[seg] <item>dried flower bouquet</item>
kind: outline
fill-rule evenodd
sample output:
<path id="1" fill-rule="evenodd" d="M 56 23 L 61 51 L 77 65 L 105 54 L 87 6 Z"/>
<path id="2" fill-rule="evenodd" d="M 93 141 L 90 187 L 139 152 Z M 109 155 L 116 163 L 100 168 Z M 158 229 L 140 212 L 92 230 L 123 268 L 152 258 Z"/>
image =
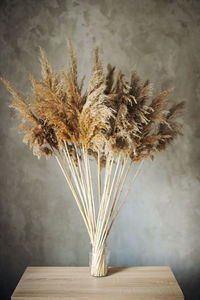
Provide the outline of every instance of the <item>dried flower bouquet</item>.
<path id="1" fill-rule="evenodd" d="M 134 181 L 140 170 L 143 160 L 148 157 L 152 159 L 156 153 L 166 148 L 180 132 L 181 125 L 173 119 L 184 107 L 183 102 L 167 107 L 167 97 L 171 90 L 164 91 L 150 101 L 151 84 L 147 79 L 143 84 L 136 73 L 132 71 L 129 83 L 125 79 L 124 75 L 120 70 L 115 81 L 114 76 L 115 68 L 108 64 L 106 73 L 104 73 L 102 62 L 99 60 L 98 47 L 95 47 L 94 64 L 91 76 L 86 92 L 82 93 L 84 77 L 79 85 L 76 59 L 70 42 L 67 43 L 70 56 L 67 72 L 57 73 L 53 72 L 44 50 L 41 49 L 41 61 L 43 80 L 39 81 L 30 76 L 33 95 L 25 101 L 7 80 L 2 80 L 12 95 L 11 104 L 19 113 L 21 120 L 19 130 L 25 134 L 23 141 L 29 144 L 35 155 L 49 157 L 53 155 L 56 159 L 73 194 L 88 231 L 92 247 L 91 274 L 95 276 L 105 276 L 107 272 L 107 264 L 105 256 L 105 246 L 109 233 L 118 214 Z M 91 172 L 91 158 L 96 161 L 98 189 L 98 195 L 94 195 L 94 181 Z M 130 181 L 129 186 L 123 195 L 123 188 L 130 170 L 134 164 L 138 167 Z"/>

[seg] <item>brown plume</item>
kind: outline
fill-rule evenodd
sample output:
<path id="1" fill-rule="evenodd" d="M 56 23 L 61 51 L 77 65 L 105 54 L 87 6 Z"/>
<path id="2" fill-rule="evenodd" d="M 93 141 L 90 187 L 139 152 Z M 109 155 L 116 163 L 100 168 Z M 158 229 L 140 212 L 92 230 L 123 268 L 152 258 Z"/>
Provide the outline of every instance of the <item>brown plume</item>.
<path id="1" fill-rule="evenodd" d="M 181 125 L 175 121 L 176 114 L 182 111 L 184 106 L 183 102 L 169 106 L 167 98 L 171 90 L 164 91 L 150 101 L 151 85 L 148 79 L 143 84 L 135 71 L 131 73 L 130 83 L 126 80 L 124 74 L 119 70 L 115 83 L 115 68 L 108 64 L 106 74 L 104 72 L 102 63 L 99 58 L 99 48 L 95 47 L 94 58 L 94 64 L 90 80 L 85 94 L 81 95 L 84 82 L 84 77 L 79 85 L 76 57 L 70 42 L 68 42 L 69 60 L 66 73 L 54 73 L 48 61 L 45 51 L 40 49 L 41 54 L 42 80 L 39 81 L 30 76 L 33 95 L 26 102 L 6 79 L 1 79 L 12 95 L 11 104 L 19 113 L 21 120 L 19 127 L 20 131 L 24 133 L 24 142 L 28 143 L 38 157 L 42 155 L 48 157 L 57 152 L 63 152 L 65 142 L 68 146 L 70 156 L 77 159 L 73 152 L 75 148 L 83 146 L 89 153 L 97 159 L 99 153 L 101 153 L 101 165 L 105 164 L 107 152 L 120 153 L 130 157 L 132 161 L 139 161 L 149 156 L 153 159 L 153 154 L 166 148 L 168 144 L 172 142 L 177 135 L 181 134 Z"/>

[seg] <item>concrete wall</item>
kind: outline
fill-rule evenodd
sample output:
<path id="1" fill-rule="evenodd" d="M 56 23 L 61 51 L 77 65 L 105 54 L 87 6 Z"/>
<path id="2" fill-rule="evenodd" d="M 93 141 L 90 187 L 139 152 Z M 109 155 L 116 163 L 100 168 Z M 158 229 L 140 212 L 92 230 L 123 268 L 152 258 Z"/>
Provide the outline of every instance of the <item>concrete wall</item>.
<path id="1" fill-rule="evenodd" d="M 127 76 L 134 65 L 142 79 L 150 78 L 153 84 L 155 93 L 165 88 L 176 87 L 170 100 L 175 101 L 185 100 L 188 104 L 184 119 L 184 136 L 177 139 L 175 143 L 157 157 L 154 162 L 147 160 L 111 233 L 108 245 L 111 251 L 111 264 L 120 266 L 159 265 L 170 265 L 187 299 L 200 299 L 200 242 L 199 237 L 200 215 L 199 155 L 200 119 L 199 114 L 200 104 L 199 100 L 200 92 L 200 5 L 200 1 L 124 0 L 98 0 L 75 1 L 58 0 L 42 1 L 20 0 L 0 1 L 0 73 L 12 82 L 17 89 L 26 97 L 30 92 L 28 76 L 31 71 L 35 77 L 40 77 L 39 54 L 39 45 L 45 49 L 53 66 L 57 69 L 65 69 L 67 56 L 66 39 L 70 38 L 77 54 L 80 73 L 89 76 L 90 72 L 92 51 L 97 44 L 101 47 L 101 54 L 105 64 L 109 62 L 121 68 Z M 48 161 L 34 157 L 26 145 L 22 143 L 22 136 L 10 128 L 18 124 L 17 117 L 14 111 L 8 108 L 9 95 L 4 86 L 0 84 L 1 101 L 0 112 L 0 149 L 1 153 L 0 176 L 0 213 L 1 295 L 1 299 L 8 299 L 27 265 L 87 266 L 88 262 L 89 240 L 82 220 L 74 200 L 54 159 Z"/>

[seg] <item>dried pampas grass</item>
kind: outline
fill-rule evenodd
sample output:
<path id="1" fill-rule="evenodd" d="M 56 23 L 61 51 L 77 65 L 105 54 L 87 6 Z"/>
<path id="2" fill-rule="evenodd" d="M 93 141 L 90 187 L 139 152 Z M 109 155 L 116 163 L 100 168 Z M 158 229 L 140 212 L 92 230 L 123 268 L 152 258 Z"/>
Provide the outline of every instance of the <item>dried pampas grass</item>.
<path id="1" fill-rule="evenodd" d="M 76 57 L 69 41 L 68 48 L 70 54 L 67 72 L 53 72 L 44 50 L 40 49 L 41 54 L 42 80 L 38 81 L 30 75 L 32 87 L 32 96 L 25 101 L 7 80 L 1 79 L 12 95 L 11 106 L 17 110 L 21 119 L 19 130 L 24 133 L 24 142 L 29 144 L 39 159 L 42 155 L 47 158 L 54 155 L 71 189 L 84 221 L 91 240 L 93 255 L 91 269 L 91 274 L 95 276 L 104 276 L 107 271 L 105 256 L 105 244 L 112 226 L 142 165 L 132 163 L 141 162 L 147 157 L 154 158 L 155 154 L 165 149 L 181 132 L 181 126 L 176 120 L 177 114 L 183 111 L 184 106 L 183 102 L 171 105 L 167 99 L 171 90 L 167 90 L 152 98 L 150 97 L 152 89 L 149 79 L 142 83 L 136 72 L 132 71 L 130 81 L 126 80 L 124 75 L 120 69 L 115 79 L 115 68 L 109 64 L 105 73 L 102 62 L 99 58 L 99 50 L 96 46 L 94 53 L 94 63 L 90 80 L 86 92 L 82 93 L 84 77 L 79 84 Z M 98 197 L 94 196 L 94 192 L 90 159 L 93 156 L 97 166 Z M 123 188 L 133 164 L 138 166 L 123 197 Z M 104 179 L 101 171 L 104 167 Z"/>

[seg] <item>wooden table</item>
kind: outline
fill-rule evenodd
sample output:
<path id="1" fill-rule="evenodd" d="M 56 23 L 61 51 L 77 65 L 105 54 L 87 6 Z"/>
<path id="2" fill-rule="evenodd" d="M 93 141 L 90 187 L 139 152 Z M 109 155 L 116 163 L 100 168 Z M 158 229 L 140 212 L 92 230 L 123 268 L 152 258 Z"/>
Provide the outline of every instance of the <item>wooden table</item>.
<path id="1" fill-rule="evenodd" d="M 135 300 L 151 300 L 161 299 L 166 300 L 176 300 L 184 299 L 183 294 L 169 266 L 162 267 L 110 267 L 108 276 L 101 278 L 95 278 L 90 276 L 89 269 L 88 267 L 27 267 L 12 296 L 11 300 L 62 300 L 66 299 L 81 300 L 101 300 L 99 299 L 108 300 Z"/>

